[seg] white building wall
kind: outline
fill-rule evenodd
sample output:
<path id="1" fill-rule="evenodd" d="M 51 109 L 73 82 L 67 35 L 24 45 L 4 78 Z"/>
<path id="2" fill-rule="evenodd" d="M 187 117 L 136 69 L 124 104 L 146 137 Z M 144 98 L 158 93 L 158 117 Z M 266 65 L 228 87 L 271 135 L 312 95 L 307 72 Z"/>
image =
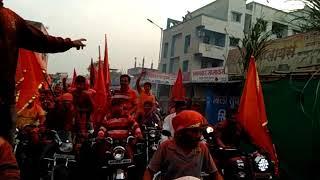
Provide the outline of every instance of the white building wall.
<path id="1" fill-rule="evenodd" d="M 226 21 L 228 20 L 228 16 L 229 0 L 217 0 L 213 2 L 191 13 L 192 18 L 193 17 L 198 16 L 202 14 L 222 20 Z"/>
<path id="2" fill-rule="evenodd" d="M 292 29 L 299 30 L 299 27 L 296 26 L 292 23 L 291 23 L 296 17 L 294 13 L 287 13 L 270 7 L 257 3 L 253 3 L 252 20 L 253 25 L 257 20 L 259 18 L 261 18 L 267 21 L 268 22 L 267 31 L 271 31 L 272 29 L 272 22 L 276 22 L 288 26 L 288 36 L 292 35 L 293 33 Z"/>
<path id="3" fill-rule="evenodd" d="M 180 24 L 164 30 L 163 39 L 163 46 L 161 54 L 160 71 L 162 71 L 162 65 L 166 64 L 167 68 L 166 71 L 168 74 L 170 67 L 170 59 L 176 59 L 178 67 L 174 68 L 177 71 L 179 67 L 182 67 L 184 61 L 189 60 L 188 71 L 201 68 L 201 61 L 200 57 L 194 54 L 201 54 L 207 57 L 212 57 L 210 58 L 225 60 L 227 56 L 227 52 L 233 47 L 229 47 L 229 38 L 232 37 L 242 39 L 244 35 L 243 33 L 245 24 L 246 13 L 252 15 L 252 20 L 251 24 L 254 24 L 258 18 L 262 18 L 268 21 L 267 31 L 271 31 L 272 27 L 272 22 L 277 22 L 288 26 L 288 36 L 293 33 L 292 29 L 299 29 L 290 24 L 290 20 L 294 18 L 294 15 L 262 5 L 258 3 L 252 2 L 252 10 L 246 9 L 246 0 L 218 0 L 187 15 L 185 21 Z M 225 42 L 225 47 L 218 47 L 214 45 L 203 43 L 203 39 L 199 38 L 197 29 L 201 25 L 204 29 L 224 34 L 226 35 Z M 177 34 L 181 34 L 175 43 L 175 52 L 174 56 L 171 56 L 172 37 Z M 187 35 L 191 35 L 191 43 L 187 53 L 184 52 L 185 38 Z M 232 12 L 241 13 L 241 22 L 234 22 L 232 19 Z M 167 57 L 163 57 L 165 43 L 169 43 Z"/>

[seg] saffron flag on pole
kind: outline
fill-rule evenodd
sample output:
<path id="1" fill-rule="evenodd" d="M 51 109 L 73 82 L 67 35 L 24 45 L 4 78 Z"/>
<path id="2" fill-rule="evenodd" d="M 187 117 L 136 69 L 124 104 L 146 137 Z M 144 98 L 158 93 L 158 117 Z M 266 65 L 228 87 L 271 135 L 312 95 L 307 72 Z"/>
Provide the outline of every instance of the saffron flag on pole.
<path id="1" fill-rule="evenodd" d="M 260 148 L 267 152 L 270 157 L 275 164 L 275 172 L 278 173 L 278 162 L 276 152 L 267 128 L 267 117 L 264 102 L 262 88 L 256 68 L 255 60 L 253 55 L 250 60 L 245 83 L 240 102 L 238 118 L 240 122 L 245 129 L 248 134 L 251 138 L 254 144 L 255 144 Z"/>
<path id="2" fill-rule="evenodd" d="M 109 62 L 108 49 L 107 38 L 105 34 L 105 44 L 104 59 L 104 73 L 105 81 L 107 86 L 109 85 L 111 80 L 110 77 L 110 71 Z"/>
<path id="3" fill-rule="evenodd" d="M 21 112 L 27 105 L 29 101 L 34 101 L 39 94 L 38 93 L 39 88 L 44 84 L 45 78 L 44 80 L 43 70 L 44 70 L 40 63 L 42 61 L 41 56 L 36 56 L 38 55 L 34 52 L 23 49 L 19 49 L 19 56 L 16 73 L 16 84 L 17 88 L 16 103 L 17 113 Z M 39 101 L 35 102 L 39 103 Z"/>
<path id="4" fill-rule="evenodd" d="M 77 76 L 77 74 L 75 69 L 74 67 L 73 77 L 72 81 L 71 88 L 75 88 L 75 80 Z"/>
<path id="5" fill-rule="evenodd" d="M 105 43 L 104 60 L 104 64 L 103 62 L 104 67 L 103 67 L 105 82 L 105 88 L 107 97 L 106 104 L 106 109 L 111 109 L 109 108 L 111 104 L 111 97 L 110 90 L 111 82 L 109 61 L 108 50 L 107 37 L 105 34 Z"/>
<path id="6" fill-rule="evenodd" d="M 95 83 L 94 89 L 96 92 L 94 98 L 95 110 L 93 116 L 93 120 L 95 124 L 95 125 L 99 124 L 104 117 L 106 113 L 105 107 L 106 107 L 107 94 L 106 93 L 104 75 L 103 68 L 101 60 L 101 56 L 99 56 L 98 67 L 98 71 L 97 76 L 95 79 Z"/>
<path id="7" fill-rule="evenodd" d="M 171 90 L 171 99 L 174 101 L 184 101 L 186 99 L 185 96 L 186 95 L 184 86 L 183 85 L 183 78 L 182 73 L 180 68 L 179 70 L 176 81 L 173 86 Z"/>

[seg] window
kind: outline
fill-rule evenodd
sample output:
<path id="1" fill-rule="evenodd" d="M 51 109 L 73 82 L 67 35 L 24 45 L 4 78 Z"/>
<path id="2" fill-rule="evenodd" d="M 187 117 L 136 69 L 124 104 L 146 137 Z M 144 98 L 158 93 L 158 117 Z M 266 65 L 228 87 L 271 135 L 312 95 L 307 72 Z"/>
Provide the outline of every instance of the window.
<path id="1" fill-rule="evenodd" d="M 175 54 L 175 46 L 177 39 L 180 39 L 182 35 L 181 33 L 174 35 L 172 38 L 171 49 L 171 53 L 170 54 L 172 58 Z"/>
<path id="2" fill-rule="evenodd" d="M 246 9 L 249 10 L 253 10 L 253 4 L 249 3 L 251 4 L 246 4 Z"/>
<path id="3" fill-rule="evenodd" d="M 174 65 L 174 60 L 172 59 L 170 59 L 169 69 L 169 73 L 173 73 Z"/>
<path id="4" fill-rule="evenodd" d="M 163 57 L 166 58 L 167 58 L 168 53 L 168 49 L 169 45 L 170 44 L 166 43 L 164 45 Z"/>
<path id="5" fill-rule="evenodd" d="M 180 66 L 179 67 L 180 57 L 174 57 L 176 58 L 171 58 L 170 60 L 169 69 L 169 73 L 173 73 L 177 72 Z"/>
<path id="6" fill-rule="evenodd" d="M 214 32 L 214 45 L 222 47 L 226 46 L 225 45 L 225 34 Z"/>
<path id="7" fill-rule="evenodd" d="M 217 46 L 224 47 L 225 45 L 225 34 L 220 33 L 208 30 L 204 30 L 204 32 L 203 43 L 208 44 L 216 45 Z"/>
<path id="8" fill-rule="evenodd" d="M 201 63 L 201 69 L 207 68 L 208 66 L 208 62 L 204 60 L 202 60 Z"/>
<path id="9" fill-rule="evenodd" d="M 186 60 L 184 61 L 183 62 L 183 69 L 182 67 L 183 72 L 188 72 L 188 68 L 189 62 L 190 61 Z"/>
<path id="10" fill-rule="evenodd" d="M 238 38 L 230 37 L 230 46 L 235 47 L 237 47 L 239 44 L 240 39 Z"/>
<path id="11" fill-rule="evenodd" d="M 184 49 L 184 53 L 188 53 L 188 50 L 190 46 L 191 40 L 191 35 L 187 35 L 186 37 L 185 35 L 185 42 Z"/>
<path id="12" fill-rule="evenodd" d="M 168 64 L 162 64 L 162 73 L 166 73 L 167 65 Z"/>
<path id="13" fill-rule="evenodd" d="M 233 22 L 237 22 L 241 23 L 241 18 L 242 14 L 241 13 L 233 12 L 232 13 L 232 20 Z"/>
<path id="14" fill-rule="evenodd" d="M 282 38 L 287 36 L 288 34 L 288 26 L 286 25 L 275 22 L 272 22 L 272 33 L 276 35 L 277 38 Z"/>

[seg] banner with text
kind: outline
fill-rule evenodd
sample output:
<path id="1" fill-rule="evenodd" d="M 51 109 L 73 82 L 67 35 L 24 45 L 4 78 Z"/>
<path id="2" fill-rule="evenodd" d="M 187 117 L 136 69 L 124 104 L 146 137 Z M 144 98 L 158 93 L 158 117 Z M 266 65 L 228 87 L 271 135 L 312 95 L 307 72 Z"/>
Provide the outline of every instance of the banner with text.
<path id="1" fill-rule="evenodd" d="M 209 82 L 227 82 L 228 80 L 228 76 L 225 72 L 224 67 L 215 67 L 213 68 L 208 68 L 204 69 L 194 70 L 191 72 L 191 76 L 192 82 L 204 82 L 202 83 Z"/>

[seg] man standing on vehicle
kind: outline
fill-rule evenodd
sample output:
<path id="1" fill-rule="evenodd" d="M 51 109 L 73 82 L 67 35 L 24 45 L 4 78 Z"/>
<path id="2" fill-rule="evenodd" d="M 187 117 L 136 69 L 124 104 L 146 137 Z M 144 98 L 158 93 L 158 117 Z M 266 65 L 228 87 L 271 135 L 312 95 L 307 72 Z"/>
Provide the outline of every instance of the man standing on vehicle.
<path id="1" fill-rule="evenodd" d="M 12 141 L 12 133 L 15 122 L 15 76 L 18 57 L 19 48 L 22 48 L 42 53 L 54 53 L 66 51 L 73 47 L 79 49 L 85 46 L 82 42 L 86 39 L 81 39 L 73 41 L 69 38 L 65 39 L 46 35 L 42 32 L 28 23 L 18 15 L 9 9 L 4 7 L 2 0 L 0 0 L 0 75 L 0 112 L 1 116 L 0 127 L 0 135 L 9 141 Z"/>

